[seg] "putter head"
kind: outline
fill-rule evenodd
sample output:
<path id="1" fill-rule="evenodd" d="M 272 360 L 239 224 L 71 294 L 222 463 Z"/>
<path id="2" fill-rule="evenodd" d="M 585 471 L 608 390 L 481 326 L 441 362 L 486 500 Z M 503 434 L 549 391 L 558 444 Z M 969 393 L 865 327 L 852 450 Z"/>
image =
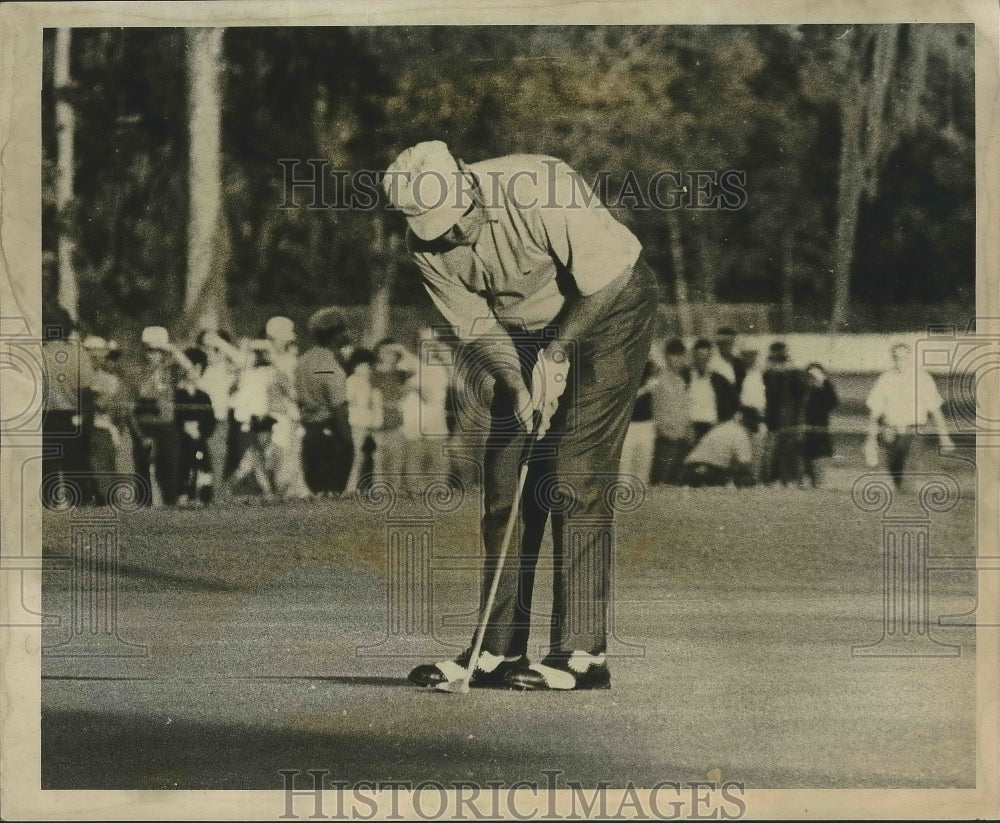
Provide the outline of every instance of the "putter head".
<path id="1" fill-rule="evenodd" d="M 453 681 L 438 684 L 434 687 L 440 691 L 450 693 L 467 694 L 470 690 L 469 683 L 467 678 L 461 678 Z"/>

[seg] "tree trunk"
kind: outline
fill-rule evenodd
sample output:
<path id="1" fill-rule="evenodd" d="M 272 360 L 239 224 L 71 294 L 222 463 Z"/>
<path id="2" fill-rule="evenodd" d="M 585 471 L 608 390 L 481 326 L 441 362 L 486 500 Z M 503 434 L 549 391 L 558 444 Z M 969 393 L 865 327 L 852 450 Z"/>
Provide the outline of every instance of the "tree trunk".
<path id="1" fill-rule="evenodd" d="M 703 224 L 699 226 L 698 240 L 700 271 L 701 312 L 699 318 L 699 334 L 708 337 L 713 337 L 718 326 L 718 315 L 716 298 L 717 280 L 720 256 L 716 238 L 712 234 L 709 226 Z"/>
<path id="2" fill-rule="evenodd" d="M 850 306 L 850 283 L 858 218 L 862 198 L 874 196 L 879 168 L 887 149 L 885 107 L 889 84 L 894 71 L 898 26 L 876 26 L 859 38 L 841 100 L 841 146 L 837 208 L 837 223 L 834 241 L 834 269 L 833 296 L 830 325 L 830 333 L 843 332 Z M 871 71 L 865 71 L 865 56 L 870 46 L 872 50 Z"/>
<path id="3" fill-rule="evenodd" d="M 794 268 L 794 230 L 790 229 L 782 236 L 781 247 L 782 258 L 781 262 L 782 282 L 781 305 L 781 330 L 784 335 L 794 332 L 794 279 L 795 275 Z"/>
<path id="4" fill-rule="evenodd" d="M 864 187 L 864 171 L 862 166 L 857 123 L 859 119 L 859 106 L 856 99 L 845 99 L 841 107 L 842 115 L 842 126 L 837 205 L 837 217 L 833 253 L 833 298 L 829 332 L 836 333 L 841 332 L 846 322 L 850 301 L 850 280 L 860 198 Z"/>
<path id="5" fill-rule="evenodd" d="M 925 26 L 917 24 L 906 26 L 909 48 L 909 56 L 905 66 L 903 93 L 900 97 L 900 103 L 906 128 L 912 129 L 916 127 L 920 116 L 921 106 L 921 96 L 926 87 L 926 80 L 928 60 L 928 32 Z"/>
<path id="6" fill-rule="evenodd" d="M 54 65 L 54 87 L 56 95 L 57 155 L 56 205 L 61 218 L 73 198 L 74 178 L 74 144 L 75 118 L 72 106 L 62 96 L 71 83 L 70 62 L 71 29 L 61 28 L 56 30 Z M 74 243 L 63 227 L 59 231 L 58 244 L 58 301 L 74 320 L 79 320 L 79 301 L 78 286 L 72 258 Z"/>
<path id="7" fill-rule="evenodd" d="M 684 256 L 680 225 L 680 221 L 675 212 L 667 210 L 665 214 L 669 235 L 672 265 L 675 282 L 675 294 L 680 336 L 685 337 L 691 337 L 694 332 L 689 296 L 689 291 L 684 264 Z"/>
<path id="8" fill-rule="evenodd" d="M 188 248 L 187 282 L 185 292 L 185 317 L 189 325 L 217 328 L 225 313 L 225 270 L 219 265 L 221 204 L 221 109 L 220 86 L 223 28 L 199 28 L 186 31 L 189 93 L 189 132 L 190 138 Z"/>
<path id="9" fill-rule="evenodd" d="M 379 258 L 378 275 L 369 301 L 367 325 L 364 337 L 365 346 L 371 348 L 380 340 L 388 336 L 391 325 L 391 305 L 393 285 L 395 277 L 396 263 L 395 255 L 396 247 L 392 237 L 387 236 L 382 215 L 376 214 L 373 218 L 374 246 Z"/>

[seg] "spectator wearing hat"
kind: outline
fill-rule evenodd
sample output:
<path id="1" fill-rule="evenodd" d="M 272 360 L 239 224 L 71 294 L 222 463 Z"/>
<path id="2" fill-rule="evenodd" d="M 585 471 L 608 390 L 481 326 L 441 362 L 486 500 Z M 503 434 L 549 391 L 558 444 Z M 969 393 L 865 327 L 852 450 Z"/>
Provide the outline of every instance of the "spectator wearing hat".
<path id="1" fill-rule="evenodd" d="M 347 365 L 348 376 L 345 385 L 348 408 L 348 421 L 352 432 L 353 457 L 351 469 L 343 494 L 346 498 L 356 493 L 364 470 L 366 459 L 366 447 L 371 440 L 371 447 L 375 448 L 372 436 L 374 431 L 381 427 L 381 407 L 379 395 L 373 390 L 370 377 L 376 361 L 374 353 L 365 348 L 354 348 Z"/>
<path id="2" fill-rule="evenodd" d="M 802 441 L 803 466 L 806 479 L 815 488 L 821 486 L 824 462 L 833 456 L 833 445 L 829 427 L 831 411 L 838 405 L 839 399 L 830 378 L 821 364 L 815 362 L 808 365 L 805 370 L 806 390 L 803 413 L 804 423 L 804 431 Z"/>
<path id="3" fill-rule="evenodd" d="M 280 463 L 277 476 L 277 493 L 284 499 L 307 497 L 310 493 L 303 476 L 301 454 L 304 431 L 301 425 L 295 389 L 295 368 L 298 358 L 297 338 L 293 322 L 287 317 L 277 316 L 269 319 L 265 326 L 265 337 L 271 346 L 271 358 L 275 371 L 275 379 L 270 388 L 271 407 L 269 412 L 276 420 L 272 435 L 280 456 Z"/>
<path id="4" fill-rule="evenodd" d="M 692 350 L 691 365 L 685 368 L 683 372 L 688 391 L 693 438 L 695 444 L 714 426 L 718 423 L 727 421 L 733 417 L 738 407 L 738 396 L 734 383 L 725 376 L 712 368 L 713 347 L 711 341 L 705 338 L 696 340 Z"/>
<path id="5" fill-rule="evenodd" d="M 419 356 L 408 355 L 409 365 L 405 367 L 410 371 L 409 392 L 404 401 L 403 413 L 404 455 L 403 465 L 407 477 L 423 477 L 425 482 L 428 475 L 448 476 L 449 462 L 447 448 L 449 433 L 447 414 L 448 389 L 451 382 L 450 370 L 443 356 L 443 344 L 437 341 L 432 330 L 426 327 L 420 331 Z M 420 492 L 419 482 L 411 481 L 411 492 Z"/>
<path id="6" fill-rule="evenodd" d="M 87 478 L 93 425 L 92 399 L 94 371 L 90 356 L 82 346 L 72 318 L 61 306 L 46 312 L 44 340 L 42 346 L 45 370 L 42 429 L 45 452 L 43 456 L 43 502 L 51 507 L 55 502 L 56 478 L 71 476 L 85 500 L 91 500 L 95 491 Z"/>
<path id="7" fill-rule="evenodd" d="M 376 361 L 370 375 L 370 383 L 381 411 L 380 424 L 372 430 L 375 447 L 373 458 L 375 474 L 399 475 L 403 473 L 406 447 L 404 429 L 404 405 L 410 395 L 419 403 L 419 397 L 411 381 L 417 370 L 410 352 L 403 346 L 392 339 L 386 338 L 376 344 L 374 351 Z"/>
<path id="8" fill-rule="evenodd" d="M 214 495 L 214 468 L 207 442 L 215 430 L 216 420 L 210 396 L 198 387 L 208 360 L 202 348 L 192 347 L 184 351 L 185 356 L 192 365 L 191 370 L 182 373 L 175 394 L 175 425 L 178 431 L 179 447 L 179 502 L 208 504 Z"/>
<path id="9" fill-rule="evenodd" d="M 764 450 L 762 480 L 767 483 L 779 482 L 783 485 L 799 484 L 802 478 L 802 426 L 806 388 L 803 374 L 791 364 L 785 342 L 777 341 L 770 345 L 767 364 L 763 377 L 765 389 L 765 420 L 768 432 Z"/>
<path id="10" fill-rule="evenodd" d="M 95 335 L 90 335 L 83 339 L 83 347 L 90 357 L 94 368 L 92 385 L 93 393 L 93 428 L 90 453 L 90 466 L 95 475 L 97 502 L 101 505 L 106 504 L 109 479 L 100 476 L 114 473 L 126 475 L 134 474 L 132 408 L 121 380 L 110 365 L 118 360 L 120 351 L 115 343 Z"/>
<path id="11" fill-rule="evenodd" d="M 238 431 L 231 408 L 231 397 L 237 385 L 237 367 L 228 354 L 229 349 L 234 349 L 230 335 L 223 330 L 204 330 L 197 336 L 197 344 L 205 352 L 207 364 L 199 382 L 199 388 L 207 393 L 211 400 L 215 422 L 215 426 L 207 444 L 215 479 L 216 495 L 226 489 L 225 482 L 238 462 L 238 438 L 231 446 L 232 438 Z M 234 451 L 233 458 L 229 457 L 230 447 Z"/>
<path id="12" fill-rule="evenodd" d="M 735 345 L 737 338 L 737 333 L 732 327 L 722 327 L 717 330 L 715 338 L 716 353 L 712 360 L 712 368 L 724 376 L 732 383 L 737 395 L 741 392 L 746 372 L 745 364 L 735 352 Z"/>
<path id="13" fill-rule="evenodd" d="M 340 495 L 345 489 L 353 460 L 353 447 L 347 407 L 345 364 L 341 360 L 340 350 L 348 340 L 346 324 L 337 309 L 327 308 L 314 313 L 307 323 L 315 344 L 299 357 L 295 369 L 295 387 L 304 433 L 302 444 L 302 462 L 305 481 L 311 493 L 319 495 Z"/>
<path id="14" fill-rule="evenodd" d="M 145 478 L 153 491 L 153 502 L 172 506 L 178 501 L 179 490 L 180 443 L 175 422 L 175 389 L 178 381 L 177 370 L 193 374 L 193 366 L 183 353 L 171 343 L 166 329 L 158 326 L 144 328 L 141 338 L 144 352 L 144 362 L 138 382 L 136 410 L 136 418 L 143 436 L 145 449 L 141 460 L 137 460 L 137 472 Z"/>
<path id="15" fill-rule="evenodd" d="M 650 347 L 657 290 L 655 277 L 640 259 L 641 244 L 592 194 L 576 172 L 555 158 L 521 155 L 482 161 L 468 166 L 455 159 L 443 142 L 431 141 L 405 150 L 386 171 L 383 188 L 408 221 L 407 244 L 432 300 L 462 341 L 463 358 L 474 358 L 478 371 L 494 379 L 484 462 L 484 541 L 487 559 L 485 581 L 491 580 L 518 484 L 519 468 L 529 446 L 532 452 L 522 502 L 523 528 L 497 578 L 497 592 L 471 685 L 501 684 L 520 689 L 604 689 L 611 683 L 606 657 L 610 553 L 605 548 L 605 525 L 614 516 L 605 493 L 609 477 L 617 477 L 623 442 Z M 550 652 L 541 662 L 526 664 L 535 564 L 550 513 L 557 566 Z M 467 656 L 415 668 L 409 678 L 420 685 L 435 685 L 460 676 Z M 551 513 L 545 490 L 553 481 L 571 487 L 574 506 Z"/>
<path id="16" fill-rule="evenodd" d="M 742 407 L 732 419 L 714 426 L 696 445 L 685 459 L 685 484 L 693 487 L 708 486 L 724 486 L 731 483 L 741 487 L 753 485 L 755 481 L 753 446 L 751 438 L 759 429 L 760 420 L 758 412 L 751 407 Z"/>
<path id="17" fill-rule="evenodd" d="M 690 399 L 685 378 L 686 368 L 688 364 L 686 347 L 680 338 L 673 338 L 665 343 L 656 381 L 651 393 L 653 417 L 656 429 L 656 437 L 654 451 L 653 482 L 679 486 L 682 480 L 683 460 L 690 449 L 693 437 L 690 413 Z"/>

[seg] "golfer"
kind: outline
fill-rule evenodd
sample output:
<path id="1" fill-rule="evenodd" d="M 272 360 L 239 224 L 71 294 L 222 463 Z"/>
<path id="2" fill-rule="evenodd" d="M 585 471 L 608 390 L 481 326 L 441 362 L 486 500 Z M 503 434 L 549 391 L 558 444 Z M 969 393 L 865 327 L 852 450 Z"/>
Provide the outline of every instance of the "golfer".
<path id="1" fill-rule="evenodd" d="M 641 244 L 597 199 L 573 169 L 552 157 L 519 155 L 466 165 L 455 159 L 443 142 L 433 140 L 403 151 L 386 172 L 383 184 L 391 203 L 405 214 L 409 227 L 407 242 L 429 294 L 447 322 L 495 380 L 484 463 L 484 541 L 487 558 L 480 608 L 485 607 L 523 459 L 530 453 L 527 480 L 522 500 L 520 544 L 510 546 L 470 685 L 542 690 L 609 688 L 611 679 L 605 656 L 611 555 L 607 539 L 612 513 L 604 494 L 618 470 L 621 450 L 650 346 L 657 295 L 656 279 L 640 258 Z M 529 665 L 527 651 L 534 573 L 543 533 L 550 513 L 555 557 L 554 602 L 549 655 Z M 472 648 L 457 659 L 419 666 L 410 673 L 411 682 L 437 687 L 465 676 Z"/>

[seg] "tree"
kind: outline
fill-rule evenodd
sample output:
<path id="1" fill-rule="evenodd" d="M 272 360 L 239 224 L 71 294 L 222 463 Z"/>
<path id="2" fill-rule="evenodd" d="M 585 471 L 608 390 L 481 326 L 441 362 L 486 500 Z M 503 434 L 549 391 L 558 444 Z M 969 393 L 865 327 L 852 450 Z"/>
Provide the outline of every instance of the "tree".
<path id="1" fill-rule="evenodd" d="M 69 207 L 73 198 L 75 120 L 72 106 L 64 97 L 71 83 L 70 47 L 72 34 L 70 29 L 62 28 L 56 30 L 53 84 L 56 92 L 57 166 L 55 205 L 58 213 L 63 214 Z M 65 229 L 60 229 L 58 237 L 58 303 L 67 311 L 74 321 L 79 319 L 79 293 L 73 259 L 74 240 Z"/>
<path id="2" fill-rule="evenodd" d="M 221 118 L 220 83 L 223 28 L 193 28 L 186 31 L 189 108 L 188 116 L 190 169 L 188 177 L 189 199 L 187 259 L 187 274 L 184 307 L 184 327 L 191 328 L 199 325 L 216 329 L 227 314 L 225 267 L 227 261 L 224 227 L 221 217 L 220 134 Z"/>
<path id="3" fill-rule="evenodd" d="M 971 142 L 971 136 L 960 134 L 952 119 L 954 86 L 959 84 L 971 90 L 971 73 L 962 72 L 963 63 L 971 67 L 971 47 L 963 46 L 963 26 L 871 25 L 847 27 L 807 27 L 810 52 L 806 93 L 816 100 L 833 100 L 838 107 L 840 134 L 835 230 L 833 235 L 831 332 L 842 330 L 847 325 L 858 246 L 859 216 L 880 195 L 879 182 L 889 156 L 924 132 L 950 128 L 956 143 Z M 942 68 L 947 88 L 934 88 L 934 66 Z M 897 203 L 894 207 L 934 208 L 929 202 Z"/>

